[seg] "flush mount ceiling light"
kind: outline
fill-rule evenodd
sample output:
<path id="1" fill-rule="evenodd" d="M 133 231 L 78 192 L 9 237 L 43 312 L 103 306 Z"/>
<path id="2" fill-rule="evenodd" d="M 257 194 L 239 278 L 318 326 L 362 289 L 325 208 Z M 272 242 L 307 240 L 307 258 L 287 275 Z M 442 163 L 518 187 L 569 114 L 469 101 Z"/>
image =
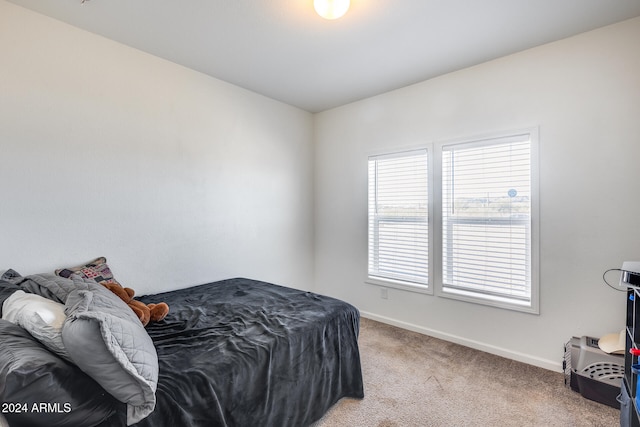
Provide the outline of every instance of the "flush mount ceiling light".
<path id="1" fill-rule="evenodd" d="M 350 0 L 314 0 L 314 7 L 317 13 L 323 18 L 331 20 L 336 19 L 342 17 L 346 13 L 349 8 Z"/>

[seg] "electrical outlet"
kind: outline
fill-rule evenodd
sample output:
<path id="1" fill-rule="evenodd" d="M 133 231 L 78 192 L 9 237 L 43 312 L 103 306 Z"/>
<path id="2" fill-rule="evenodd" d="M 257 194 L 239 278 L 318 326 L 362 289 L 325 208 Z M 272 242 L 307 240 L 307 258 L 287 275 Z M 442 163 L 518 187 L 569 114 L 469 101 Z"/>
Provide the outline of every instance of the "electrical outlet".
<path id="1" fill-rule="evenodd" d="M 388 299 L 388 289 L 386 288 L 381 288 L 381 293 L 380 295 L 382 299 Z"/>

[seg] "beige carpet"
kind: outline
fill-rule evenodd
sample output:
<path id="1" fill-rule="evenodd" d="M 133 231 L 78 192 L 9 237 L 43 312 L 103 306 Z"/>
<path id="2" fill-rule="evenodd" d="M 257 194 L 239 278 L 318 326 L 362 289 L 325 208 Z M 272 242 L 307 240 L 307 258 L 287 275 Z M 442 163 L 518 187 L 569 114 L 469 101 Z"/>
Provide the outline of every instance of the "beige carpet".
<path id="1" fill-rule="evenodd" d="M 362 319 L 359 339 L 365 387 L 365 398 L 361 400 L 345 398 L 338 402 L 314 427 L 377 427 L 442 426 L 446 427 L 495 426 L 586 426 L 609 427 L 619 426 L 619 410 L 585 399 L 579 394 L 565 387 L 563 374 L 521 363 L 366 319 Z M 563 353 L 561 346 L 558 350 L 558 359 L 562 361 Z"/>

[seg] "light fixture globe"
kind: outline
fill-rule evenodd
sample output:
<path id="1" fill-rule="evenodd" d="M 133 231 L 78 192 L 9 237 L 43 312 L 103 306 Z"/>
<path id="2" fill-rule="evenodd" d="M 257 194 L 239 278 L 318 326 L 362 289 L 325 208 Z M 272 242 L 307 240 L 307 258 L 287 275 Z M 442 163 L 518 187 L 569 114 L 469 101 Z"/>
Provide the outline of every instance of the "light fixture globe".
<path id="1" fill-rule="evenodd" d="M 323 18 L 331 20 L 336 19 L 342 17 L 346 13 L 349 8 L 350 4 L 350 0 L 314 0 L 314 7 L 317 13 Z"/>

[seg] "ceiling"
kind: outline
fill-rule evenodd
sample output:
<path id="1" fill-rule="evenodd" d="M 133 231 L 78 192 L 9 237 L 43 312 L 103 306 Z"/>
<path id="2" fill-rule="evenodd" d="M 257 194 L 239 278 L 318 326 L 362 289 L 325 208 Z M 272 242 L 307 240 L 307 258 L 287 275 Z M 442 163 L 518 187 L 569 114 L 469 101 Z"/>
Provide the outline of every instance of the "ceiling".
<path id="1" fill-rule="evenodd" d="M 640 15 L 640 0 L 351 0 L 351 8 L 343 18 L 331 21 L 321 18 L 314 13 L 313 0 L 86 0 L 8 0 L 14 3 L 124 44 L 311 112 L 318 112 L 516 52 Z"/>

